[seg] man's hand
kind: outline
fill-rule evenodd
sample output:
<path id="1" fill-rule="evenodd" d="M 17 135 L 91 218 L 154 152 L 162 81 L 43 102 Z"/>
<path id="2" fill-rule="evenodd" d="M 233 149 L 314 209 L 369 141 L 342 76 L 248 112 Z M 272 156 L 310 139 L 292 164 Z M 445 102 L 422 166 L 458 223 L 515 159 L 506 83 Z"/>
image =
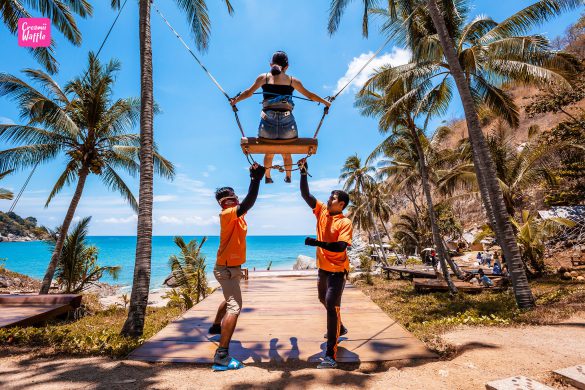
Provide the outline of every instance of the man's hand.
<path id="1" fill-rule="evenodd" d="M 308 172 L 308 164 L 305 157 L 304 159 L 300 159 L 297 163 L 299 170 L 302 175 L 306 175 Z"/>
<path id="2" fill-rule="evenodd" d="M 319 241 L 315 239 L 310 237 L 306 237 L 305 240 L 305 245 L 310 246 L 317 246 L 317 243 Z"/>
<path id="3" fill-rule="evenodd" d="M 257 163 L 255 163 L 249 168 L 250 170 L 250 176 L 252 180 L 256 180 L 260 181 L 263 177 L 265 173 L 265 167 L 262 166 Z"/>

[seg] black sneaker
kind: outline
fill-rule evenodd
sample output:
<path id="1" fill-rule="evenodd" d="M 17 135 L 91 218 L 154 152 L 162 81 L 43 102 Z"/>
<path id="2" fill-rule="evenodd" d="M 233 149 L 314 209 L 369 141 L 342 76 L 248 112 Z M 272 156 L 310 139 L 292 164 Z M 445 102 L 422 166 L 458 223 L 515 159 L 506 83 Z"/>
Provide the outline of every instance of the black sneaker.
<path id="1" fill-rule="evenodd" d="M 265 183 L 268 184 L 272 184 L 273 182 L 273 180 L 271 178 L 265 177 Z"/>
<path id="2" fill-rule="evenodd" d="M 213 324 L 209 329 L 208 333 L 211 334 L 221 334 L 221 325 L 215 324 Z"/>
<path id="3" fill-rule="evenodd" d="M 291 183 L 291 177 L 285 177 L 284 181 L 286 182 L 284 183 Z"/>
<path id="4" fill-rule="evenodd" d="M 340 330 L 340 334 L 339 337 L 346 335 L 348 333 L 348 329 L 344 326 L 342 325 Z M 327 339 L 327 331 L 324 335 L 324 338 Z"/>

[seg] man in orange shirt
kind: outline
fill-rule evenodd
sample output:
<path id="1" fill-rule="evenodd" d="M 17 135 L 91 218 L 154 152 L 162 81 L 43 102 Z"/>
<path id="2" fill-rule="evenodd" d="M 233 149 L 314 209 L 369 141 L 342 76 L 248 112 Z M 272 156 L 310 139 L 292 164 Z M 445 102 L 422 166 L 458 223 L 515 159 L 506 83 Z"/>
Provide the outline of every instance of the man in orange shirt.
<path id="1" fill-rule="evenodd" d="M 264 175 L 265 168 L 255 163 L 250 168 L 250 174 L 251 180 L 248 193 L 244 200 L 240 203 L 232 187 L 223 187 L 216 190 L 215 197 L 222 209 L 220 216 L 220 240 L 216 263 L 214 270 L 214 275 L 222 288 L 225 300 L 220 304 L 214 323 L 208 331 L 212 334 L 221 334 L 219 346 L 215 352 L 213 370 L 220 371 L 239 369 L 243 367 L 242 363 L 229 355 L 229 344 L 235 329 L 242 304 L 242 296 L 240 286 L 240 281 L 242 277 L 241 265 L 246 262 L 246 246 L 247 224 L 244 218 L 245 214 L 251 209 L 257 199 L 260 183 Z"/>
<path id="2" fill-rule="evenodd" d="M 327 311 L 327 347 L 325 356 L 317 368 L 337 368 L 336 358 L 338 337 L 348 332 L 341 322 L 340 310 L 341 299 L 347 275 L 349 271 L 349 260 L 347 254 L 347 247 L 352 245 L 352 222 L 342 212 L 349 202 L 349 196 L 346 192 L 338 190 L 332 191 L 328 201 L 326 205 L 316 199 L 309 191 L 306 160 L 302 159 L 298 162 L 301 174 L 300 187 L 302 197 L 311 208 L 317 219 L 317 239 L 307 237 L 304 244 L 317 247 L 318 287 L 318 294 L 320 302 L 324 305 Z"/>

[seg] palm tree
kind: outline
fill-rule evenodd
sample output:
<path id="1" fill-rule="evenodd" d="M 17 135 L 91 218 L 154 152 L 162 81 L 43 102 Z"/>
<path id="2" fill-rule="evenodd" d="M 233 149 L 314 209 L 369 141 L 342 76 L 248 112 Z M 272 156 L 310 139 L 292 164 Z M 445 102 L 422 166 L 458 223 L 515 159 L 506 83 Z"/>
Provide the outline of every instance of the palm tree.
<path id="1" fill-rule="evenodd" d="M 419 109 L 418 96 L 405 97 L 410 89 L 407 82 L 396 81 L 388 85 L 380 81 L 378 74 L 389 72 L 384 68 L 367 82 L 358 95 L 356 105 L 362 109 L 362 115 L 379 116 L 379 130 L 384 133 L 391 132 L 390 136 L 375 149 L 371 157 L 375 157 L 377 152 L 386 151 L 392 153 L 392 149 L 396 145 L 406 153 L 400 156 L 402 160 L 409 157 L 414 157 L 414 163 L 419 173 L 426 202 L 432 230 L 434 244 L 438 251 L 441 264 L 445 279 L 452 294 L 456 293 L 456 288 L 450 279 L 449 273 L 445 261 L 449 264 L 457 276 L 461 278 L 463 274 L 450 258 L 438 228 L 433 202 L 430 184 L 429 169 L 427 158 L 431 143 L 418 127 L 416 123 L 417 116 L 425 113 L 427 121 L 430 116 L 443 112 L 450 101 L 450 94 L 434 94 L 432 98 L 428 98 L 425 106 Z M 446 136 L 445 128 L 440 128 L 436 135 L 439 139 Z"/>
<path id="2" fill-rule="evenodd" d="M 344 190 L 363 196 L 362 203 L 365 207 L 367 211 L 369 219 L 373 228 L 378 242 L 380 246 L 383 263 L 388 264 L 383 247 L 382 238 L 378 230 L 376 222 L 373 216 L 371 205 L 371 200 L 374 196 L 372 189 L 376 184 L 374 179 L 371 175 L 375 170 L 374 166 L 367 165 L 361 166 L 361 160 L 356 154 L 347 158 L 342 170 L 339 179 L 345 181 L 344 186 Z"/>
<path id="3" fill-rule="evenodd" d="M 139 202 L 137 229 L 137 241 L 133 285 L 130 301 L 128 316 L 122 330 L 123 335 L 139 337 L 143 332 L 150 281 L 150 271 L 152 231 L 153 177 L 153 117 L 154 113 L 152 52 L 150 20 L 152 1 L 148 0 L 139 0 L 139 30 L 140 52 L 141 99 L 140 116 L 140 139 L 141 143 L 140 154 Z M 198 49 L 204 49 L 208 47 L 210 32 L 210 22 L 207 12 L 207 7 L 204 0 L 176 0 L 176 4 L 186 15 Z M 224 0 L 229 13 L 234 13 L 229 0 Z M 120 0 L 112 0 L 112 6 L 120 7 Z"/>
<path id="4" fill-rule="evenodd" d="M 119 192 L 136 211 L 137 205 L 135 198 L 119 173 L 120 169 L 134 176 L 139 168 L 140 136 L 128 133 L 136 124 L 138 117 L 137 100 L 132 98 L 113 100 L 114 75 L 120 68 L 120 63 L 114 60 L 103 66 L 93 53 L 89 53 L 87 76 L 77 78 L 67 83 L 63 89 L 44 71 L 28 69 L 22 71 L 32 80 L 37 82 L 41 88 L 37 89 L 23 80 L 8 74 L 0 74 L 0 96 L 6 95 L 19 103 L 21 117 L 29 119 L 27 125 L 0 124 L 0 140 L 14 143 L 18 146 L 0 152 L 0 170 L 26 168 L 55 159 L 63 152 L 66 156 L 66 165 L 48 197 L 45 206 L 67 185 L 77 182 L 75 191 L 68 209 L 40 290 L 41 295 L 48 293 L 69 227 L 82 194 L 88 176 L 95 173 L 108 188 Z M 156 170 L 165 177 L 173 178 L 174 168 L 170 162 L 155 153 Z"/>
<path id="5" fill-rule="evenodd" d="M 116 281 L 122 267 L 118 266 L 100 266 L 97 264 L 98 248 L 87 243 L 88 228 L 91 217 L 86 217 L 79 222 L 66 237 L 56 270 L 56 279 L 63 288 L 64 293 L 79 293 L 87 289 L 89 285 L 98 282 L 105 273 L 110 275 Z M 59 229 L 51 235 L 57 239 L 61 234 Z"/>
<path id="6" fill-rule="evenodd" d="M 208 237 L 203 238 L 199 244 L 196 239 L 186 243 L 182 237 L 176 236 L 173 240 L 182 252 L 178 255 L 171 255 L 169 259 L 169 264 L 172 270 L 172 274 L 175 279 L 176 283 L 180 289 L 178 293 L 184 305 L 187 310 L 206 297 L 208 290 L 207 281 L 205 271 L 205 256 L 201 254 L 201 249 Z"/>
<path id="7" fill-rule="evenodd" d="M 0 13 L 5 26 L 13 35 L 17 35 L 18 29 L 18 20 L 21 18 L 30 18 L 31 14 L 25 7 L 24 3 L 31 9 L 50 19 L 53 26 L 62 33 L 67 40 L 77 46 L 81 46 L 82 36 L 77 26 L 73 13 L 77 14 L 80 18 L 85 18 L 92 15 L 93 10 L 91 4 L 86 0 L 0 0 Z M 53 39 L 51 45 L 47 47 L 28 48 L 31 53 L 40 64 L 51 74 L 57 73 L 58 67 L 58 63 L 55 57 L 55 43 Z"/>
<path id="8" fill-rule="evenodd" d="M 413 53 L 431 52 L 433 48 L 440 50 L 449 67 L 449 73 L 455 81 L 463 106 L 469 134 L 473 150 L 474 164 L 484 205 L 490 217 L 493 217 L 497 238 L 510 265 L 510 272 L 517 303 L 520 308 L 534 308 L 534 300 L 521 261 L 512 226 L 508 219 L 502 194 L 498 185 L 495 172 L 481 128 L 477 108 L 477 97 L 473 95 L 470 84 L 470 78 L 466 78 L 463 65 L 457 55 L 454 30 L 451 22 L 459 19 L 461 14 L 456 5 L 461 5 L 459 1 L 450 1 L 442 2 L 442 10 L 438 6 L 436 0 L 403 1 L 397 0 L 389 2 L 390 16 L 397 19 L 397 7 L 402 5 L 402 9 L 408 12 L 406 20 L 402 24 L 419 28 L 423 23 L 415 23 L 412 10 L 425 4 L 435 30 L 431 33 L 437 36 L 439 45 L 432 45 L 429 39 L 421 39 L 413 33 L 417 28 L 411 28 L 405 35 L 414 48 Z M 540 0 L 510 17 L 492 29 L 488 35 L 488 39 L 507 38 L 514 37 L 555 16 L 562 11 L 578 8 L 582 5 L 582 0 Z M 500 74 L 511 75 L 516 72 L 524 75 L 524 80 L 530 81 L 535 72 L 533 67 L 513 63 L 500 68 Z M 331 13 L 341 14 L 348 2 L 333 0 Z M 494 65 L 505 64 L 505 58 L 500 58 Z M 364 0 L 365 7 L 372 7 L 372 2 Z M 527 54 L 528 59 L 534 49 L 530 49 Z M 471 58 L 477 58 L 471 51 Z M 525 46 L 516 44 L 516 48 Z M 545 57 L 546 62 L 552 60 Z M 553 62 L 559 59 L 555 56 Z M 558 82 L 560 77 L 554 77 Z M 484 90 L 490 89 L 485 85 Z"/>
<path id="9" fill-rule="evenodd" d="M 11 200 L 13 197 L 13 193 L 10 191 L 6 189 L 2 188 L 0 188 L 0 200 Z M 6 176 L 12 172 L 11 170 L 4 172 L 0 172 L 0 179 L 1 179 Z"/>

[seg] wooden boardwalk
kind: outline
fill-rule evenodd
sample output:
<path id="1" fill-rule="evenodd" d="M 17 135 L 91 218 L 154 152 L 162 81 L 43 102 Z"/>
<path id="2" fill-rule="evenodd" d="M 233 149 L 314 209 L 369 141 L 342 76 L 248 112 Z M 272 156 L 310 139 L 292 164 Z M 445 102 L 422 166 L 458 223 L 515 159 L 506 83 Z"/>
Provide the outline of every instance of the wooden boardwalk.
<path id="1" fill-rule="evenodd" d="M 244 362 L 318 361 L 325 349 L 326 313 L 317 296 L 315 276 L 299 277 L 273 277 L 253 278 L 242 282 L 243 300 L 243 310 L 230 346 L 230 354 Z M 349 333 L 341 338 L 338 350 L 338 362 L 356 362 L 431 359 L 437 357 L 425 345 L 388 316 L 375 304 L 355 287 L 348 283 L 344 292 L 341 311 L 343 324 L 349 329 Z M 148 361 L 211 363 L 220 336 L 210 336 L 207 332 L 212 322 L 219 304 L 223 298 L 221 291 L 217 291 L 197 305 L 130 354 L 131 359 Z"/>
<path id="2" fill-rule="evenodd" d="M 0 328 L 4 327 L 21 326 L 28 326 L 51 319 L 80 307 L 82 296 L 73 294 L 49 294 L 47 295 L 0 295 Z"/>

